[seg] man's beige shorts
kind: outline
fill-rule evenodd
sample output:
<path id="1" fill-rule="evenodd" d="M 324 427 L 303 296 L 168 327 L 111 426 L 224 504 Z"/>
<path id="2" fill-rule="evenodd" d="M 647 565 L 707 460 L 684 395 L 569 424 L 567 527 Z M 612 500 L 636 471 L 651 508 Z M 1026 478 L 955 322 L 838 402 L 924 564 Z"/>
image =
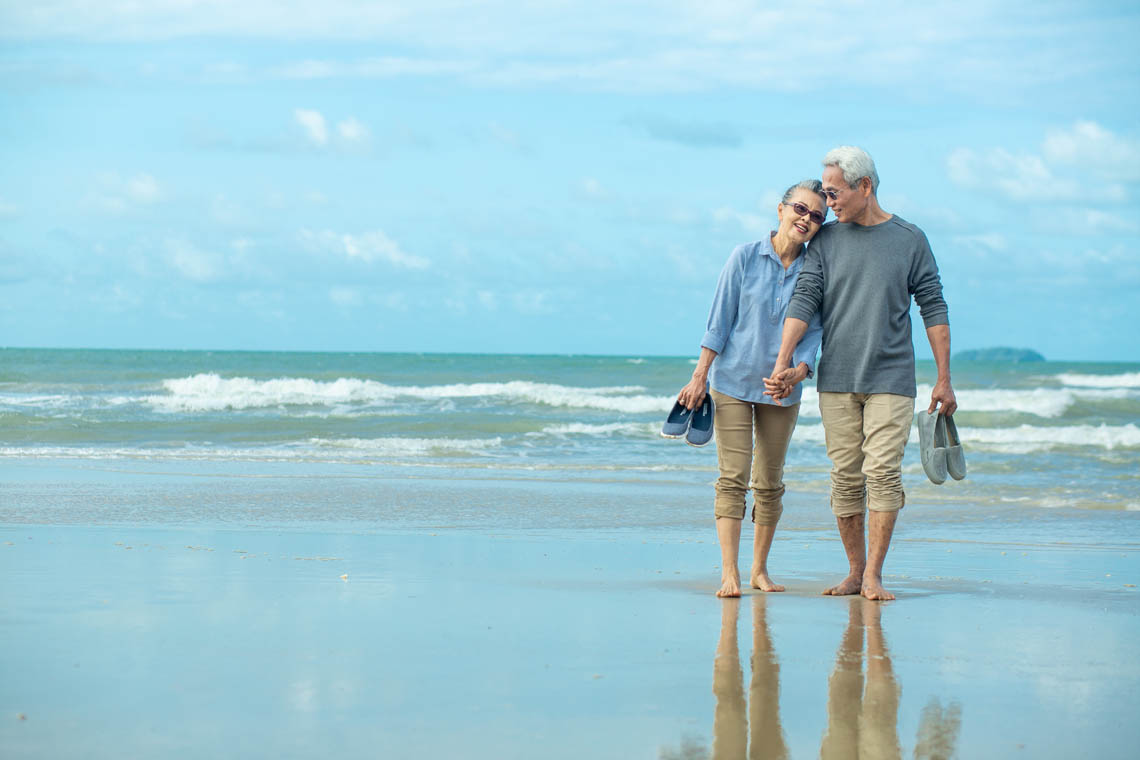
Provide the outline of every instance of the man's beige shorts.
<path id="1" fill-rule="evenodd" d="M 831 508 L 836 517 L 847 517 L 863 513 L 867 509 L 884 512 L 901 510 L 905 502 L 901 474 L 903 454 L 910 434 L 915 402 L 913 398 L 891 394 L 872 394 L 819 392 L 819 403 L 825 434 L 828 457 L 832 460 L 831 481 Z"/>

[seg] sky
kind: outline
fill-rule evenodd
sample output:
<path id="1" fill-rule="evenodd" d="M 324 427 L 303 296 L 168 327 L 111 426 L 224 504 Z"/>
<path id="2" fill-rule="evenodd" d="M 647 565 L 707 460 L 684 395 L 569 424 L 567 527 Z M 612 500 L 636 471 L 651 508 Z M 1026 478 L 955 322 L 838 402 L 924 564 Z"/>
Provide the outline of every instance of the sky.
<path id="1" fill-rule="evenodd" d="M 697 355 L 718 273 L 733 247 L 768 233 L 783 189 L 821 172 L 821 157 L 836 144 L 862 145 L 878 163 L 880 205 L 925 230 L 937 258 L 948 303 L 954 351 L 995 346 L 1027 347 L 1056 360 L 1140 361 L 1140 10 L 1135 2 L 955 1 L 750 3 L 733 0 L 606 2 L 201 0 L 0 0 L 0 346 L 209 349 Z M 916 355 L 929 358 L 929 347 L 916 320 Z"/>

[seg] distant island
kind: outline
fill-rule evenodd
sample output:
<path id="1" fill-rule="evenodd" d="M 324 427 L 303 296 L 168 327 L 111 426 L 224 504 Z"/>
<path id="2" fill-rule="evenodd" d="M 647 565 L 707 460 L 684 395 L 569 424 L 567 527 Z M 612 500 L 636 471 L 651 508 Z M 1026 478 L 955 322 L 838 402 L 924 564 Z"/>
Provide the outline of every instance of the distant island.
<path id="1" fill-rule="evenodd" d="M 954 354 L 954 359 L 963 360 L 1016 362 L 1034 362 L 1045 361 L 1045 357 L 1031 349 L 1005 347 L 993 347 L 989 348 L 960 351 Z"/>

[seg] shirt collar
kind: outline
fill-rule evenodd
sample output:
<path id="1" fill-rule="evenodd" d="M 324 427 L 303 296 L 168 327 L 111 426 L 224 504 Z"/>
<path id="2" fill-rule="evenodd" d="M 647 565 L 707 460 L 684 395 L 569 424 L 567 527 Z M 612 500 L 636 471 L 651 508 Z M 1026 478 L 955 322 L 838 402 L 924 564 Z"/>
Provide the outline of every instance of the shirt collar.
<path id="1" fill-rule="evenodd" d="M 772 237 L 776 231 L 770 231 L 768 235 L 763 238 L 762 243 L 762 253 L 771 258 L 782 268 L 783 263 L 779 256 L 774 250 L 772 243 Z M 806 245 L 799 255 L 786 270 L 789 275 L 797 273 L 802 266 L 804 257 L 806 250 Z"/>

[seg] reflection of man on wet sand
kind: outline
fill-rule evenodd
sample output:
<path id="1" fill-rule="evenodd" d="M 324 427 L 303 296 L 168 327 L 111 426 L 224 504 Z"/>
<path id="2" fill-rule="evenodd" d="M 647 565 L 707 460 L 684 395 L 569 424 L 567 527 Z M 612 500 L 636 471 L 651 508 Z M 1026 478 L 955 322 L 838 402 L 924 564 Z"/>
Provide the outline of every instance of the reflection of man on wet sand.
<path id="1" fill-rule="evenodd" d="M 828 726 L 821 745 L 820 754 L 821 760 L 860 758 L 883 760 L 901 757 L 897 728 L 897 716 L 901 689 L 896 679 L 880 625 L 880 607 L 860 598 L 850 600 L 849 621 L 836 656 L 836 665 L 829 682 L 828 701 Z M 866 638 L 866 669 L 864 682 L 864 634 Z"/>
<path id="2" fill-rule="evenodd" d="M 828 698 L 828 724 L 820 749 L 820 760 L 889 760 L 902 757 L 897 727 L 901 687 L 895 677 L 892 662 L 881 626 L 881 607 L 861 598 L 852 598 L 849 603 L 849 620 L 837 653 L 835 668 L 829 681 Z M 953 702 L 944 711 L 937 699 L 932 699 L 922 712 L 913 756 L 918 760 L 946 760 L 954 756 L 960 727 L 960 708 Z"/>

